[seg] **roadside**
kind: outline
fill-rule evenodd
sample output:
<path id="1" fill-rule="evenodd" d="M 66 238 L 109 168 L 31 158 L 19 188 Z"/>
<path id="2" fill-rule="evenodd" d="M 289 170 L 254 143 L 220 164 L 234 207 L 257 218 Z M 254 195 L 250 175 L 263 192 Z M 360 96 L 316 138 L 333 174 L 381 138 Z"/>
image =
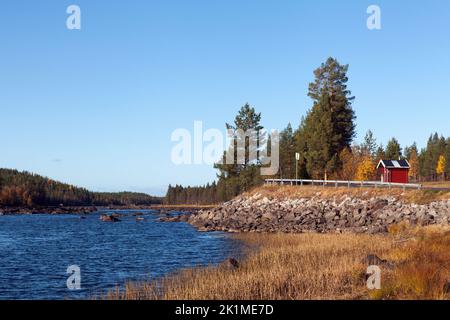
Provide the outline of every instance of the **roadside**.
<path id="1" fill-rule="evenodd" d="M 423 189 L 441 191 L 450 191 L 450 181 L 440 181 L 436 182 L 422 182 L 421 184 L 423 185 Z"/>

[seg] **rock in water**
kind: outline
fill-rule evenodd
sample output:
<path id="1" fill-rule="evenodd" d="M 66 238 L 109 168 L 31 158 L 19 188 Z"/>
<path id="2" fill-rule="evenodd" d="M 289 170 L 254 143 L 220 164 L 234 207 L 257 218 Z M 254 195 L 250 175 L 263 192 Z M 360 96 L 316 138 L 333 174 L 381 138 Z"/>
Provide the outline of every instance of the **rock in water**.
<path id="1" fill-rule="evenodd" d="M 104 222 L 117 222 L 122 221 L 116 217 L 112 215 L 107 215 L 105 214 L 100 216 L 100 220 Z"/>

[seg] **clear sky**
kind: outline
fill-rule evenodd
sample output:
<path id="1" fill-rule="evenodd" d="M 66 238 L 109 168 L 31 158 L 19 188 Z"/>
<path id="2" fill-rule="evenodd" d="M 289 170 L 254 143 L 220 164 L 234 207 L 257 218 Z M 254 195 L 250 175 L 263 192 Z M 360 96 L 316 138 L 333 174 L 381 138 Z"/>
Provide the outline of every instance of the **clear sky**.
<path id="1" fill-rule="evenodd" d="M 312 103 L 306 94 L 308 83 L 313 80 L 313 70 L 330 55 L 349 66 L 349 86 L 356 98 L 354 105 L 357 116 L 358 141 L 369 128 L 384 145 L 391 136 L 397 137 L 403 146 L 415 141 L 423 147 L 431 131 L 450 136 L 450 0 L 421 1 L 337 0 L 301 1 L 227 0 L 95 1 L 89 0 L 56 1 L 8 0 L 0 4 L 0 166 L 35 172 L 66 182 L 101 191 L 129 190 L 163 194 L 168 184 L 202 184 L 215 179 L 215 170 L 206 165 L 176 166 L 171 161 L 171 133 L 178 128 L 193 130 L 194 120 L 201 120 L 206 128 L 224 128 L 224 123 L 232 121 L 238 109 L 248 101 L 261 113 L 263 125 L 270 129 L 283 129 L 289 121 L 295 127 Z M 366 26 L 367 8 L 371 3 L 381 7 L 382 29 L 369 31 Z M 81 9 L 81 30 L 68 30 L 66 7 L 76 3 Z"/>

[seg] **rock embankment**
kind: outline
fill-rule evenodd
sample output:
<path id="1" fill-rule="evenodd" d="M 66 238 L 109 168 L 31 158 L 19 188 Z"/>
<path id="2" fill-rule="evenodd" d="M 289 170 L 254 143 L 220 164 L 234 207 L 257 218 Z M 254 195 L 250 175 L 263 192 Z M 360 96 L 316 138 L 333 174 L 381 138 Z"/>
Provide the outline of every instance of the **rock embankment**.
<path id="1" fill-rule="evenodd" d="M 202 231 L 253 232 L 289 232 L 293 233 L 310 232 L 339 232 L 348 231 L 360 233 L 375 233 L 386 232 L 389 225 L 405 221 L 418 225 L 445 224 L 450 224 L 450 200 L 434 202 L 425 205 L 407 203 L 395 197 L 389 196 L 380 196 L 364 199 L 347 196 L 337 196 L 328 199 L 320 196 L 320 192 L 312 198 L 286 199 L 270 199 L 260 194 L 240 196 L 213 209 L 203 210 L 193 214 L 189 217 L 188 222 Z"/>

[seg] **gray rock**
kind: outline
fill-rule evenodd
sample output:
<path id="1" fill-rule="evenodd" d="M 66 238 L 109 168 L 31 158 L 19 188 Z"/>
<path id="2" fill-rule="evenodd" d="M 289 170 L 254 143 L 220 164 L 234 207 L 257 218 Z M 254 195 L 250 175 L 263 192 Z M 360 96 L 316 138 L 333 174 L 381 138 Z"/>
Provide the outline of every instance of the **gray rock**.
<path id="1" fill-rule="evenodd" d="M 320 232 L 342 232 L 346 230 L 357 232 L 375 233 L 386 232 L 388 225 L 406 220 L 412 223 L 429 224 L 443 223 L 447 224 L 450 220 L 450 201 L 435 202 L 429 205 L 406 204 L 392 197 L 376 197 L 366 200 L 346 196 L 329 199 L 322 199 L 318 197 L 307 199 L 269 199 L 258 194 L 249 197 L 241 196 L 211 210 L 205 210 L 194 213 L 187 219 L 189 223 L 204 231 L 219 230 L 234 232 L 240 231 L 247 232 L 302 232 L 306 230 Z"/>

